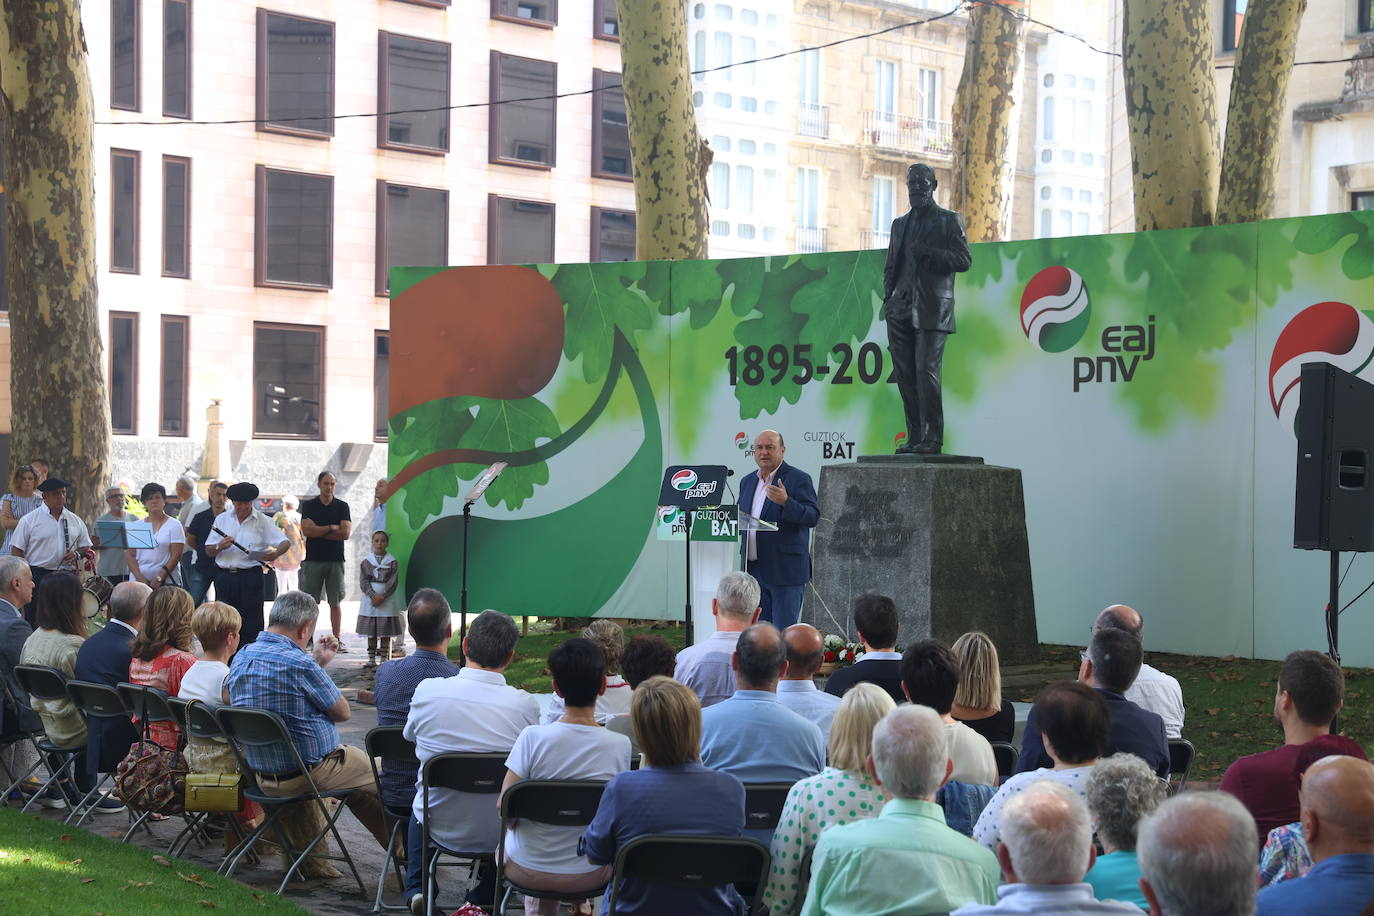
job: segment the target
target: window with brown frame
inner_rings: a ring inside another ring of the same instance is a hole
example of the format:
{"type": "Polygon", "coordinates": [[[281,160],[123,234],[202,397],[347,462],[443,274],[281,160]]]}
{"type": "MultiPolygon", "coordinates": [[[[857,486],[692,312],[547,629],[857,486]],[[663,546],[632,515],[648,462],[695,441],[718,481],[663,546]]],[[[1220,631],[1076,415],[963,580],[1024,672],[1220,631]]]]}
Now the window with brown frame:
{"type": "Polygon", "coordinates": [[[168,117],[191,118],[191,0],[164,0],[163,35],[163,114],[168,117]]]}
{"type": "Polygon", "coordinates": [[[380,179],[377,183],[377,211],[375,295],[389,296],[389,268],[396,266],[439,266],[447,264],[448,191],[390,183],[380,179]]]}
{"type": "Polygon", "coordinates": [[[256,116],[258,130],[326,138],[333,135],[335,61],[334,42],[335,26],[330,22],[258,9],[257,22],[256,116]]]}
{"type": "Polygon", "coordinates": [[[1222,0],[1222,44],[1221,51],[1226,52],[1232,52],[1238,49],[1243,32],[1244,21],[1247,14],[1248,0],[1222,0]]]}
{"type": "Polygon", "coordinates": [[[190,277],[190,160],[183,157],[163,156],[163,210],[162,233],[163,240],[162,269],[163,276],[184,278],[190,277]]]}
{"type": "Polygon", "coordinates": [[[402,2],[423,6],[438,8],[448,8],[451,4],[451,0],[399,0],[402,2]]]}
{"type": "Polygon", "coordinates": [[[438,153],[449,151],[450,103],[450,44],[382,32],[379,36],[379,90],[380,110],[406,113],[380,115],[378,119],[378,143],[379,147],[438,153]]]}
{"type": "Polygon", "coordinates": [[[594,0],[594,37],[599,39],[619,41],[620,33],[618,19],[617,0],[594,0]]]}
{"type": "Polygon", "coordinates": [[[492,51],[491,56],[491,81],[489,115],[489,158],[490,162],[544,169],[552,169],[556,163],[556,103],[557,65],[552,62],[508,55],[492,51]]]}
{"type": "Polygon", "coordinates": [[[1374,31],[1374,3],[1369,0],[1358,0],[1357,13],[1356,31],[1361,33],[1374,31]]]}
{"type": "Polygon", "coordinates": [[[140,190],[139,185],[140,155],[137,151],[111,150],[111,233],[110,268],[111,272],[139,273],[139,210],[140,190]]]}
{"type": "Polygon", "coordinates": [[[323,408],[323,373],[324,329],[316,326],[254,323],[254,438],[324,439],[323,408]]]}
{"type": "Polygon", "coordinates": [[[135,111],[141,110],[141,81],[140,0],[110,0],[111,81],[110,104],[112,108],[135,111]]]}
{"type": "Polygon", "coordinates": [[[551,203],[503,197],[493,194],[488,194],[488,249],[487,256],[489,264],[519,264],[550,263],[554,262],[555,206],[551,203]]]}
{"type": "Polygon", "coordinates": [[[636,218],[634,212],[592,207],[590,260],[594,262],[607,261],[629,261],[635,259],[636,243],[636,218]]]}
{"type": "Polygon", "coordinates": [[[189,318],[185,316],[171,316],[163,315],[161,321],[161,360],[159,436],[187,436],[187,405],[189,318]]]}
{"type": "Polygon", "coordinates": [[[633,175],[629,141],[626,107],[620,74],[593,70],[593,92],[592,142],[592,174],[597,177],[631,180],[633,175]]]}
{"type": "Polygon", "coordinates": [[[137,344],[138,317],[136,313],[111,311],[109,315],[109,369],[108,374],[112,432],[121,435],[136,435],[137,344]]]}
{"type": "Polygon", "coordinates": [[[255,235],[255,285],[326,289],[332,287],[332,228],[333,176],[270,169],[260,165],[256,172],[255,235]]]}
{"type": "Polygon", "coordinates": [[[557,24],[558,11],[557,0],[491,0],[491,18],[544,27],[551,27],[557,24]]]}
{"type": "Polygon", "coordinates": [[[374,352],[374,439],[378,441],[386,441],[388,437],[389,411],[389,331],[377,331],[375,335],[374,352]]]}

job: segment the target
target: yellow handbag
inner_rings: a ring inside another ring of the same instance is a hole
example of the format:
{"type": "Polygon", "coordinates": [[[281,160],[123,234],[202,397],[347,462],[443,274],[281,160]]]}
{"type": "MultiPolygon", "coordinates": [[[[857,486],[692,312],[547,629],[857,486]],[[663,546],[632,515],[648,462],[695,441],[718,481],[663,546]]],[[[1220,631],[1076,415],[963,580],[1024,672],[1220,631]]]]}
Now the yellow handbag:
{"type": "Polygon", "coordinates": [[[211,774],[191,773],[186,776],[185,785],[185,808],[189,811],[216,812],[237,812],[243,810],[243,798],[240,774],[211,774]]]}

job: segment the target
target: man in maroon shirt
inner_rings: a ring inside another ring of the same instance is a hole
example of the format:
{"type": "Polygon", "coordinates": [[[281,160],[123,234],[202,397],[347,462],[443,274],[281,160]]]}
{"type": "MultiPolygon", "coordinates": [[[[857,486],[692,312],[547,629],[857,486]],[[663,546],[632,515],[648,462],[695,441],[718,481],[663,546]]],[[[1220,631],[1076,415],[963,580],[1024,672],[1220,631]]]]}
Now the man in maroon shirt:
{"type": "Polygon", "coordinates": [[[1304,747],[1316,743],[1329,746],[1329,752],[1366,758],[1356,741],[1329,733],[1331,723],[1342,706],[1344,682],[1341,668],[1326,655],[1312,650],[1300,650],[1289,654],[1282,664],[1275,696],[1274,716],[1284,732],[1285,744],[1276,749],[1239,758],[1226,770],[1220,789],[1231,793],[1243,802],[1255,818],[1261,838],[1272,828],[1299,821],[1299,780],[1297,770],[1298,758],[1304,747]]]}

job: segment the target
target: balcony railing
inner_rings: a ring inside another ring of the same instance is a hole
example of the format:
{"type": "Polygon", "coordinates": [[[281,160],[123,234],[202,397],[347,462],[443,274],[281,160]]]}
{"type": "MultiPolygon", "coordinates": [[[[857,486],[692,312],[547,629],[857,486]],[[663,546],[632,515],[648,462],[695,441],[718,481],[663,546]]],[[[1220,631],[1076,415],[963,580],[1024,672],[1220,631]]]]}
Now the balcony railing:
{"type": "Polygon", "coordinates": [[[860,232],[860,241],[862,249],[885,249],[889,246],[890,240],[890,232],[885,230],[863,229],[860,232]]]}
{"type": "Polygon", "coordinates": [[[826,251],[826,230],[821,227],[812,227],[798,226],[796,231],[797,247],[798,253],[814,253],[826,251]]]}
{"type": "Polygon", "coordinates": [[[860,142],[868,146],[907,153],[921,153],[948,156],[952,154],[952,122],[901,115],[891,112],[867,110],[863,114],[863,130],[860,142]]]}
{"type": "Polygon", "coordinates": [[[829,111],[828,106],[804,102],[799,104],[797,132],[801,136],[827,139],[829,134],[829,111]]]}

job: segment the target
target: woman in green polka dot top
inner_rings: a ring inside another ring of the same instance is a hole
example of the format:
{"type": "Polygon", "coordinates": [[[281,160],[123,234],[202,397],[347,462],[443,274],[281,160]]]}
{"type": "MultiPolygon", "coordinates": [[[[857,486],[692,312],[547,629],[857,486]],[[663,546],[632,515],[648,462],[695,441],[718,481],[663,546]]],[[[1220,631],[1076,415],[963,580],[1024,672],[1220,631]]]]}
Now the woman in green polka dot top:
{"type": "Polygon", "coordinates": [[[803,857],[814,847],[821,833],[827,828],[878,815],[886,798],[867,768],[874,726],[896,706],[889,694],[875,684],[863,682],[848,690],[836,710],[828,741],[828,766],[821,773],[795,783],[787,798],[771,844],[772,862],[770,876],[762,900],[772,914],[788,914],[805,890],[801,870],[803,857]]]}

